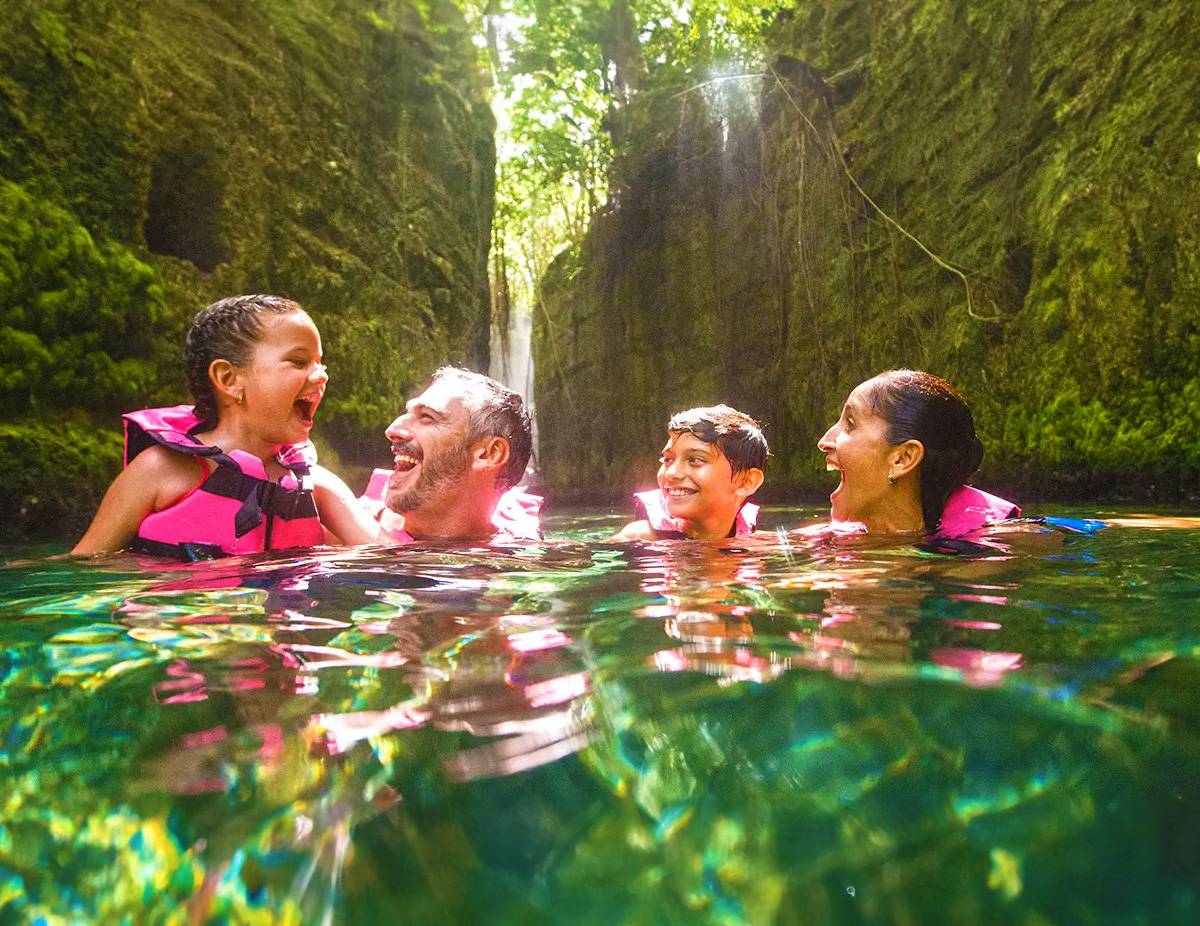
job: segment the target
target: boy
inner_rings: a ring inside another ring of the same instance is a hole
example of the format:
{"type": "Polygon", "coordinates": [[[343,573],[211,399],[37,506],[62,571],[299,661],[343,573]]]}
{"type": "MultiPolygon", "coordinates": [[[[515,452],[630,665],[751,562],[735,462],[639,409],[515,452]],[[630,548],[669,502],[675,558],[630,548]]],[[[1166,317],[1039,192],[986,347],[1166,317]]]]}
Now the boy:
{"type": "Polygon", "coordinates": [[[762,485],[768,446],[757,421],[725,405],[678,412],[668,423],[668,440],[662,452],[658,474],[659,490],[639,493],[635,496],[636,512],[643,518],[625,526],[613,540],[686,539],[714,540],[753,535],[758,507],[746,501],[762,485]]]}

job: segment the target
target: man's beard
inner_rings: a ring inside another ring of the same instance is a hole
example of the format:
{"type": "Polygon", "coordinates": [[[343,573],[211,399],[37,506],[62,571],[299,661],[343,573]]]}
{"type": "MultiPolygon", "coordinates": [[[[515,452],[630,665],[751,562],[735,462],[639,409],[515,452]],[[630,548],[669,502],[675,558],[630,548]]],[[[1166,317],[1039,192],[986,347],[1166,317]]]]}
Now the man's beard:
{"type": "Polygon", "coordinates": [[[470,442],[465,442],[427,456],[422,455],[421,472],[416,482],[408,488],[403,490],[392,488],[390,481],[385,494],[385,504],[392,511],[402,514],[414,511],[426,503],[429,499],[458,484],[470,466],[470,442]]]}

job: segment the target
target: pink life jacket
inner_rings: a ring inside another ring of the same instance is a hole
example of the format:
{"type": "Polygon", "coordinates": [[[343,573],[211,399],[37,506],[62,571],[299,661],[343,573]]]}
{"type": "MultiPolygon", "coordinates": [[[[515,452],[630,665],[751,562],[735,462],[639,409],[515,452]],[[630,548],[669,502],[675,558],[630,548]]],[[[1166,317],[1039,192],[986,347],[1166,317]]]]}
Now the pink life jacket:
{"type": "MultiPolygon", "coordinates": [[[[661,489],[656,489],[635,494],[635,514],[638,518],[647,520],[658,539],[686,539],[682,520],[671,518],[666,507],[666,500],[661,489]]],[[[755,530],[759,506],[746,501],[738,511],[729,536],[743,538],[751,536],[755,530]]]]}
{"type": "Polygon", "coordinates": [[[1021,509],[1013,503],[968,485],[962,485],[950,492],[935,536],[946,538],[956,538],[1004,520],[1020,517],[1021,509]]]}
{"type": "MultiPolygon", "coordinates": [[[[1021,509],[1011,502],[965,484],[953,490],[948,497],[938,528],[933,536],[937,538],[950,539],[958,538],[1002,521],[1020,517],[1021,509]]],[[[865,533],[867,527],[857,522],[843,522],[833,521],[826,524],[819,524],[800,529],[796,533],[810,535],[865,533]]]]}
{"type": "MultiPolygon", "coordinates": [[[[539,540],[543,538],[539,516],[544,501],[542,497],[526,493],[513,487],[500,496],[492,516],[492,523],[497,529],[496,540],[539,540]]],[[[393,470],[383,469],[374,469],[363,494],[359,499],[360,503],[371,516],[382,524],[392,538],[401,543],[413,542],[414,538],[402,527],[402,516],[392,515],[399,526],[389,527],[384,519],[388,510],[383,502],[387,481],[393,470]]]]}
{"type": "Polygon", "coordinates": [[[309,472],[317,457],[311,442],[280,447],[275,459],[289,471],[276,482],[271,481],[260,458],[238,449],[225,453],[218,447],[201,444],[193,434],[203,427],[191,406],[180,406],[146,410],[125,414],[125,463],[127,467],[141,451],[156,444],[185,455],[212,460],[217,467],[179,501],[164,510],[151,513],[141,522],[133,546],[134,551],[188,560],[210,559],[216,556],[323,544],[325,539],[314,502],[309,472]]]}

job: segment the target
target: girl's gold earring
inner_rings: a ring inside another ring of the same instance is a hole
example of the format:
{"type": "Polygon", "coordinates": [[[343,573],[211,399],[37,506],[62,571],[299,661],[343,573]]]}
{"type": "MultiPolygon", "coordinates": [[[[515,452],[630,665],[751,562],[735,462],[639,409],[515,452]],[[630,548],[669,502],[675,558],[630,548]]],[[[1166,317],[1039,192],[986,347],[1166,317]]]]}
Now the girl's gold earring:
{"type": "Polygon", "coordinates": [[[890,485],[895,485],[897,480],[895,475],[889,473],[887,478],[890,485]]]}
{"type": "Polygon", "coordinates": [[[244,391],[239,391],[237,398],[237,403],[240,407],[245,404],[245,400],[244,391]]]}

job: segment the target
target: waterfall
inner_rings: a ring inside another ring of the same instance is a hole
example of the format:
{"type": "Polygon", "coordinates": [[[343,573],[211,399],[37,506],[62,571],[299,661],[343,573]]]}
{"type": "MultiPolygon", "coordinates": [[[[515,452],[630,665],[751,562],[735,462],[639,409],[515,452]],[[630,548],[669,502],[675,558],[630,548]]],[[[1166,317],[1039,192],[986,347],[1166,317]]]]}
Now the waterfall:
{"type": "Polygon", "coordinates": [[[488,375],[521,395],[531,416],[533,450],[522,483],[528,485],[537,483],[539,454],[536,409],[534,401],[534,365],[531,351],[532,331],[532,312],[530,307],[514,298],[509,306],[506,331],[496,322],[500,320],[493,317],[490,341],[490,358],[488,375]]]}

